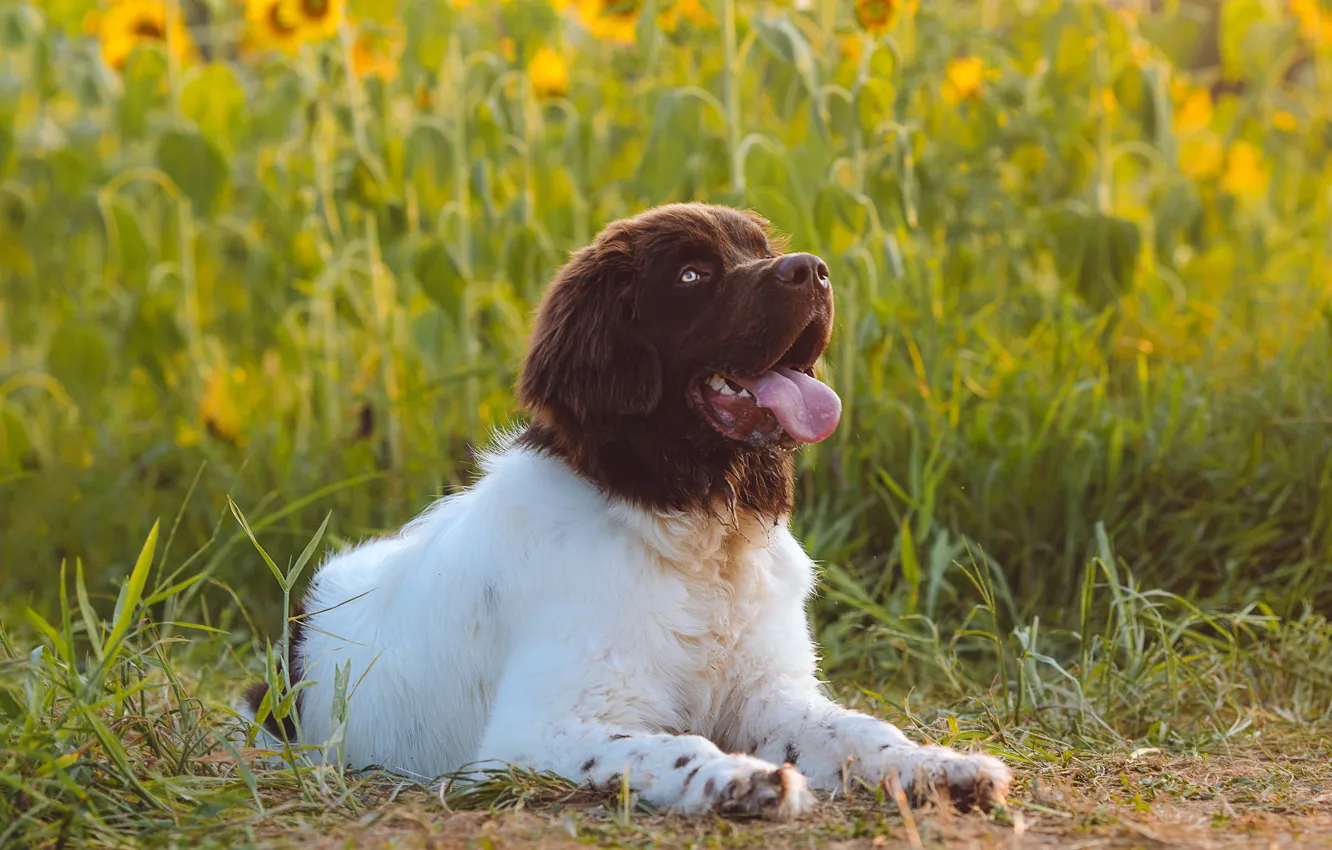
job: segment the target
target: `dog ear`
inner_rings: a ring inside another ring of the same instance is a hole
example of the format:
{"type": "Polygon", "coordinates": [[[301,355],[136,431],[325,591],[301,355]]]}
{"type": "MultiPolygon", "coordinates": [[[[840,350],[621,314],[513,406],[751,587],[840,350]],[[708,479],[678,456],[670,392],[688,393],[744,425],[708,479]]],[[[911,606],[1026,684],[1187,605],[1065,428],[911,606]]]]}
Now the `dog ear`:
{"type": "Polygon", "coordinates": [[[581,422],[610,415],[645,415],[657,407],[663,390],[659,356],[651,343],[633,329],[634,313],[631,284],[634,271],[627,247],[606,239],[577,252],[557,275],[542,301],[518,386],[519,401],[528,411],[546,410],[568,413],[581,422]]]}

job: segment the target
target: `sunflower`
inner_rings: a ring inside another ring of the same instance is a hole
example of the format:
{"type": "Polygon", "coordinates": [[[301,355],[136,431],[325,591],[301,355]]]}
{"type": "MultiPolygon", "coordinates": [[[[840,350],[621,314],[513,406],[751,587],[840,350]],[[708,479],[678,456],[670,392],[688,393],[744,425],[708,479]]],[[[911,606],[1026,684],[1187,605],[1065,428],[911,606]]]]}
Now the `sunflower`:
{"type": "Polygon", "coordinates": [[[945,79],[941,91],[943,98],[950,103],[957,104],[963,100],[978,98],[982,86],[985,72],[984,63],[978,56],[964,56],[952,60],[948,63],[945,73],[945,79]]]}
{"type": "Polygon", "coordinates": [[[633,44],[636,38],[636,30],[639,13],[640,0],[577,0],[578,15],[594,37],[623,44],[633,44]]]}
{"type": "Polygon", "coordinates": [[[306,30],[309,37],[316,40],[327,38],[335,35],[345,16],[345,0],[289,0],[300,26],[306,30]]]}
{"type": "Polygon", "coordinates": [[[95,31],[101,44],[101,53],[106,64],[118,71],[123,69],[130,55],[141,44],[157,43],[163,46],[178,60],[183,60],[192,55],[193,48],[188,33],[177,15],[172,13],[163,0],[120,0],[104,13],[88,19],[88,27],[95,31]]]}
{"type": "Polygon", "coordinates": [[[1211,124],[1214,110],[1211,94],[1206,88],[1198,88],[1189,92],[1178,112],[1175,121],[1177,131],[1181,133],[1187,133],[1205,128],[1211,124]]]}
{"type": "Polygon", "coordinates": [[[1268,177],[1262,158],[1262,153],[1259,147],[1246,141],[1241,140],[1235,142],[1227,154],[1225,170],[1222,176],[1222,187],[1228,192],[1234,195],[1253,197],[1260,197],[1267,189],[1268,177]]]}
{"type": "Polygon", "coordinates": [[[860,34],[848,34],[838,37],[838,47],[840,56],[842,60],[854,66],[858,66],[864,53],[864,42],[860,34]]]}
{"type": "Polygon", "coordinates": [[[1289,7],[1292,14],[1299,20],[1301,36],[1314,44],[1332,44],[1332,11],[1327,11],[1320,7],[1319,0],[1290,0],[1289,7]]]}
{"type": "Polygon", "coordinates": [[[255,44],[261,48],[272,48],[289,54],[295,53],[302,43],[308,39],[309,35],[290,0],[247,0],[246,15],[255,44]]]}
{"type": "Polygon", "coordinates": [[[1213,139],[1183,141],[1179,154],[1179,167],[1184,174],[1196,181],[1207,179],[1219,173],[1224,161],[1224,151],[1220,142],[1213,139]]]}
{"type": "Polygon", "coordinates": [[[700,0],[673,0],[658,16],[658,26],[663,32],[674,33],[679,27],[681,22],[685,21],[697,28],[709,28],[716,25],[716,20],[704,6],[700,0]]]}
{"type": "Polygon", "coordinates": [[[241,445],[244,441],[242,433],[243,425],[237,398],[237,385],[244,382],[246,376],[242,368],[233,370],[217,369],[207,378],[204,394],[200,402],[198,415],[207,431],[216,439],[235,445],[241,445]]]}
{"type": "Polygon", "coordinates": [[[895,0],[855,0],[855,14],[858,21],[863,28],[872,34],[880,34],[887,31],[895,21],[899,10],[899,3],[895,0]]]}
{"type": "Polygon", "coordinates": [[[387,82],[395,80],[398,70],[398,57],[401,53],[403,42],[403,35],[400,27],[385,29],[381,27],[370,27],[358,26],[351,50],[351,70],[359,77],[378,77],[387,82]]]}
{"type": "Polygon", "coordinates": [[[567,63],[563,57],[551,47],[542,47],[534,55],[528,65],[527,73],[535,93],[538,97],[562,97],[567,94],[569,86],[569,71],[567,63]]]}

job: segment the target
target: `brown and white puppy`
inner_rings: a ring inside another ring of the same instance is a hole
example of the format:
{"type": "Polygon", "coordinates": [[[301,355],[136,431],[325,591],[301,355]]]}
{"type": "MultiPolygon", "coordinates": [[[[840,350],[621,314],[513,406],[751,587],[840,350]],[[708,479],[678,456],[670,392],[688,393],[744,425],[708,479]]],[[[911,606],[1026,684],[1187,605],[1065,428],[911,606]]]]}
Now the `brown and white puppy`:
{"type": "Polygon", "coordinates": [[[837,426],[841,401],[813,372],[830,338],[835,304],[827,266],[811,254],[785,253],[758,215],[717,206],[677,203],[611,224],[559,272],[541,306],[518,389],[532,424],[488,456],[475,486],[441,500],[395,535],[339,553],[318,570],[305,603],[308,626],[292,647],[293,666],[308,682],[300,701],[300,737],[353,766],[377,765],[432,778],[487,759],[556,772],[575,781],[605,784],[624,774],[641,797],[660,807],[690,812],[714,810],[791,818],[814,805],[808,788],[839,789],[849,776],[875,783],[894,778],[917,797],[936,785],[963,808],[1002,801],[1012,779],[1007,767],[991,757],[916,745],[889,723],[839,706],[822,694],[805,606],[814,583],[814,566],[789,530],[794,449],[826,438],[837,426]],[[344,720],[335,701],[335,670],[355,684],[344,720]]]}

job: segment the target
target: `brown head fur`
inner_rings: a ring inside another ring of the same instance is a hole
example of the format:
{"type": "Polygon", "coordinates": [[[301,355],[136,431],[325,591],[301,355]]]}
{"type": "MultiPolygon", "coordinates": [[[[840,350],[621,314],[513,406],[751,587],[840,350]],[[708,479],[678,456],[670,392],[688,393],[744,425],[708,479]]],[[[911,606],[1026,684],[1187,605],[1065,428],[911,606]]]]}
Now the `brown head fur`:
{"type": "MultiPolygon", "coordinates": [[[[711,505],[719,498],[731,507],[774,518],[791,510],[793,439],[779,432],[770,439],[735,439],[720,433],[700,410],[699,385],[714,373],[752,377],[778,365],[809,374],[831,338],[833,295],[827,285],[793,285],[775,275],[783,254],[764,219],[753,213],[703,204],[671,204],[609,225],[559,271],[541,303],[519,383],[519,399],[533,419],[521,442],[559,456],[608,493],[656,509],[692,510],[711,505]]],[[[799,255],[824,270],[817,258],[799,255]]]]}

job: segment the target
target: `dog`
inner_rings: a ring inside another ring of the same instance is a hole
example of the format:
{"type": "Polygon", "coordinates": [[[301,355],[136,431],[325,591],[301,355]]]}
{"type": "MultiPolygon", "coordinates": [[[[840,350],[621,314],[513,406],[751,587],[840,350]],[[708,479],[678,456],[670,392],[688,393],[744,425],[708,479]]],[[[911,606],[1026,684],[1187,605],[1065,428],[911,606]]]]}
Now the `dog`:
{"type": "MultiPolygon", "coordinates": [[[[762,216],[726,207],[693,203],[661,206],[609,225],[560,269],[540,304],[516,390],[531,423],[482,457],[480,478],[466,490],[442,498],[395,535],[332,556],[314,575],[290,644],[291,680],[304,680],[297,704],[301,739],[320,744],[335,732],[336,672],[351,691],[337,757],[350,767],[375,766],[435,778],[484,759],[554,773],[576,782],[605,787],[624,778],[641,798],[663,810],[792,819],[812,810],[814,789],[842,789],[849,780],[898,783],[914,800],[937,788],[962,809],[1000,804],[1011,784],[1010,770],[995,757],[912,743],[896,726],[832,702],[823,691],[805,605],[815,586],[815,567],[790,530],[795,449],[830,437],[840,418],[841,401],[814,373],[833,331],[834,299],[827,264],[810,253],[786,253],[762,216]]],[[[252,720],[268,686],[260,682],[246,696],[252,720]]],[[[296,732],[267,717],[270,743],[296,732]]]]}

